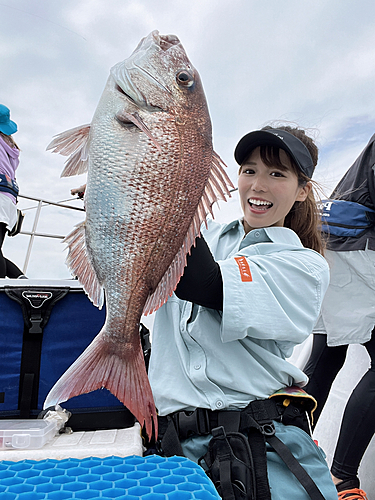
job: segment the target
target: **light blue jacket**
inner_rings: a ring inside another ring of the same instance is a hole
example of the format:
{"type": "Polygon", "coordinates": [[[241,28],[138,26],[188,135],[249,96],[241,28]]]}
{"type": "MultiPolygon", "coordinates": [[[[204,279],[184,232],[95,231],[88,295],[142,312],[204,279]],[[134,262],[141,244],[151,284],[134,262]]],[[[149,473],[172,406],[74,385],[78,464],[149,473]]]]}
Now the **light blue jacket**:
{"type": "Polygon", "coordinates": [[[294,346],[304,341],[311,332],[318,316],[321,303],[329,282],[329,270],[325,259],[315,251],[303,247],[297,235],[287,228],[275,227],[254,230],[245,235],[242,223],[238,220],[224,226],[210,220],[208,230],[204,229],[202,233],[220,267],[223,280],[224,301],[223,313],[180,300],[174,294],[156,314],[153,333],[149,376],[156,404],[160,415],[165,415],[182,409],[191,410],[198,407],[211,409],[238,408],[246,407],[251,400],[268,397],[282,387],[293,385],[303,386],[307,380],[306,376],[296,367],[285,360],[291,355],[294,346]]]}

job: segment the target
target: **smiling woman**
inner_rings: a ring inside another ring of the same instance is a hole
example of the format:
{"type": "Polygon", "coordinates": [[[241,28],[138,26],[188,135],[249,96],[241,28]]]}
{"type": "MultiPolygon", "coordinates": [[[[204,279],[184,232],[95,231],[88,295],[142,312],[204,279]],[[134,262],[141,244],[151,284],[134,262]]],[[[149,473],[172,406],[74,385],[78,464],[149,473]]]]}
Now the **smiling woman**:
{"type": "Polygon", "coordinates": [[[322,253],[323,245],[320,230],[320,218],[318,212],[311,178],[318,159],[318,150],[314,142],[302,129],[287,126],[276,129],[266,127],[260,131],[253,132],[246,135],[240,140],[236,148],[235,155],[236,161],[240,164],[238,185],[242,210],[244,211],[244,227],[248,229],[266,225],[287,227],[295,231],[301,240],[303,245],[322,253]],[[276,207],[266,196],[262,197],[264,193],[278,198],[276,207]],[[246,213],[253,216],[247,221],[246,213]],[[250,194],[253,198],[246,198],[246,194],[250,194]],[[268,218],[260,216],[268,214],[268,218]]]}
{"type": "Polygon", "coordinates": [[[243,218],[226,224],[209,223],[191,250],[184,273],[172,297],[156,312],[149,372],[149,377],[157,408],[160,433],[157,443],[151,443],[149,452],[157,452],[167,455],[182,454],[204,465],[223,499],[336,500],[337,496],[326,462],[311,438],[306,410],[315,407],[315,401],[300,389],[308,380],[301,371],[286,360],[294,348],[309,336],[316,321],[329,278],[328,265],[320,253],[322,246],[311,179],[317,160],[317,148],[302,130],[287,128],[277,129],[269,128],[247,134],[239,141],[234,155],[240,166],[238,185],[243,218]],[[287,394],[289,411],[283,403],[287,394]],[[244,456],[252,456],[247,465],[244,456]],[[256,479],[250,477],[255,470],[256,479]]]}

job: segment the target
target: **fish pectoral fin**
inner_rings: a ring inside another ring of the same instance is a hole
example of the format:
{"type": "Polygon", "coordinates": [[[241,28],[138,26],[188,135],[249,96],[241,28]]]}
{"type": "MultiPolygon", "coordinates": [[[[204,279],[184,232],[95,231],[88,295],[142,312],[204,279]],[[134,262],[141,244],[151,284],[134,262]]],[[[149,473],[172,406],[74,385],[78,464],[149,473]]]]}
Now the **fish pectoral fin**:
{"type": "Polygon", "coordinates": [[[220,157],[220,156],[213,151],[212,158],[212,166],[207,183],[202,196],[198,205],[197,211],[193,220],[195,220],[195,225],[201,225],[204,221],[207,227],[206,219],[208,214],[211,214],[212,218],[214,218],[213,210],[212,209],[213,205],[220,200],[226,201],[227,197],[231,197],[231,190],[235,188],[229,177],[225,171],[226,165],[220,157]]]}
{"type": "Polygon", "coordinates": [[[85,291],[94,305],[101,309],[104,303],[104,292],[102,287],[100,284],[93,266],[89,258],[85,242],[85,222],[84,222],[77,225],[73,231],[63,240],[63,243],[67,243],[69,250],[66,262],[67,265],[74,275],[77,276],[85,291]]]}
{"type": "Polygon", "coordinates": [[[66,177],[83,174],[87,171],[88,144],[90,128],[90,124],[74,128],[56,135],[46,149],[50,150],[54,153],[58,153],[64,156],[69,156],[68,160],[65,163],[65,167],[60,177],[66,177]]]}
{"type": "Polygon", "coordinates": [[[187,255],[195,241],[196,237],[200,235],[200,230],[201,224],[205,218],[205,214],[199,206],[197,211],[191,223],[183,242],[183,244],[157,286],[154,292],[147,299],[143,312],[144,315],[151,314],[164,304],[173,293],[184,271],[184,269],[187,263],[187,255]]]}
{"type": "Polygon", "coordinates": [[[122,122],[127,123],[125,122],[130,122],[137,126],[140,130],[146,134],[155,145],[160,152],[162,152],[161,146],[152,134],[147,126],[137,112],[129,113],[124,110],[116,114],[117,121],[122,122]]]}
{"type": "Polygon", "coordinates": [[[154,292],[147,299],[143,312],[144,315],[151,314],[164,304],[173,293],[184,271],[184,269],[187,263],[187,255],[195,241],[196,237],[200,235],[200,228],[203,221],[205,220],[207,212],[206,213],[200,203],[184,239],[183,244],[157,286],[154,292]]]}
{"type": "MultiPolygon", "coordinates": [[[[212,166],[207,185],[206,186],[204,194],[210,197],[209,203],[212,205],[219,200],[224,200],[225,202],[227,197],[231,197],[230,191],[236,187],[233,184],[225,170],[227,167],[219,155],[215,152],[213,152],[212,157],[212,166]]],[[[202,201],[203,201],[204,196],[203,194],[202,201]]]]}
{"type": "Polygon", "coordinates": [[[113,349],[104,339],[102,330],[86,349],[59,379],[49,392],[44,403],[45,408],[64,402],[75,396],[88,393],[101,388],[106,388],[115,396],[130,410],[141,425],[145,424],[147,434],[151,439],[153,432],[153,422],[155,431],[155,439],[157,435],[157,416],[154,402],[146,371],[141,345],[136,352],[129,352],[126,357],[119,349],[113,349]]]}
{"type": "Polygon", "coordinates": [[[146,315],[153,313],[163,305],[173,293],[183,273],[186,262],[185,242],[186,238],[183,245],[159,282],[153,293],[147,299],[143,310],[143,314],[146,315]]]}
{"type": "Polygon", "coordinates": [[[151,314],[164,304],[176,288],[179,281],[184,271],[187,261],[187,255],[195,241],[196,237],[200,235],[200,230],[202,223],[206,221],[207,216],[209,213],[214,217],[212,209],[213,204],[219,200],[224,200],[231,195],[229,190],[235,188],[224,169],[226,166],[219,156],[213,151],[212,160],[212,166],[209,177],[195,214],[179,251],[160,281],[154,292],[148,298],[145,305],[143,313],[145,315],[151,314]]]}

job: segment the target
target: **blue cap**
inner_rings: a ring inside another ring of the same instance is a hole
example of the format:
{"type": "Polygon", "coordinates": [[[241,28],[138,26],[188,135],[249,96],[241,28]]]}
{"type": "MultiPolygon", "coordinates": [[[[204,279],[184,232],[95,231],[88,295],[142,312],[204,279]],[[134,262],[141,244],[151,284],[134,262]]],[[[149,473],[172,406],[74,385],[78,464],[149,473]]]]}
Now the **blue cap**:
{"type": "Polygon", "coordinates": [[[0,105],[0,132],[1,132],[6,135],[11,135],[18,131],[17,124],[11,120],[10,119],[10,110],[5,106],[1,104],[0,105]]]}

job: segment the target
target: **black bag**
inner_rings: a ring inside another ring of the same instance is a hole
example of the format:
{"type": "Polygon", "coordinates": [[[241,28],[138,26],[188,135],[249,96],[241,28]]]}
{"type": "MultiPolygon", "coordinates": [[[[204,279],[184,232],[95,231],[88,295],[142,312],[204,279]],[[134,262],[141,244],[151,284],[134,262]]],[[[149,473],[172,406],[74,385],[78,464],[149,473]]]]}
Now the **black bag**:
{"type": "MultiPolygon", "coordinates": [[[[48,393],[57,380],[77,358],[99,332],[105,320],[105,309],[100,310],[94,306],[87,297],[78,281],[72,280],[51,281],[49,280],[23,280],[2,280],[0,287],[0,348],[1,352],[0,375],[0,419],[24,418],[36,418],[42,410],[44,401],[48,393]]],[[[120,401],[107,390],[103,389],[72,398],[61,405],[73,414],[66,425],[77,431],[132,427],[135,422],[134,416],[120,401]]]]}
{"type": "Polygon", "coordinates": [[[220,496],[225,500],[255,500],[256,496],[256,483],[253,460],[251,451],[247,437],[243,434],[238,432],[233,432],[225,433],[224,427],[221,426],[212,430],[212,438],[209,443],[208,450],[200,464],[204,469],[214,484],[220,496]]]}
{"type": "Polygon", "coordinates": [[[24,213],[21,210],[17,209],[17,220],[15,224],[11,230],[8,230],[8,236],[12,237],[15,236],[20,233],[21,230],[24,217],[24,213]]]}

